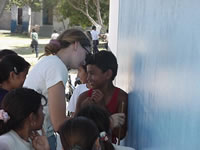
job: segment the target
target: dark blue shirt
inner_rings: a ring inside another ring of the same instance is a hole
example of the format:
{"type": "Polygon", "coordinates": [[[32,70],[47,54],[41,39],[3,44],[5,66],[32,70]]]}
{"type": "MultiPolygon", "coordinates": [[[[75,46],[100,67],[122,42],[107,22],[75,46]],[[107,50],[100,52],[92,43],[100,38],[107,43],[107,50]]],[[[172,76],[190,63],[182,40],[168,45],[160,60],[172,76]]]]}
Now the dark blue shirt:
{"type": "Polygon", "coordinates": [[[7,90],[0,88],[0,106],[1,104],[1,103],[4,97],[8,92],[7,90]]]}

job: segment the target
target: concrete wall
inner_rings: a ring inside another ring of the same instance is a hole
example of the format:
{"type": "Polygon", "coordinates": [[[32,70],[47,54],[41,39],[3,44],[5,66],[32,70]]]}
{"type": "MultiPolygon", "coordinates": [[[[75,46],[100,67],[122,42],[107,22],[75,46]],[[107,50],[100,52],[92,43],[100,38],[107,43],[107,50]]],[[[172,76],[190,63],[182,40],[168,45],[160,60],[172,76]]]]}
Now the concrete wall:
{"type": "MultiPolygon", "coordinates": [[[[196,0],[119,0],[119,6],[117,42],[115,43],[110,42],[117,47],[116,53],[119,64],[119,72],[116,80],[116,84],[129,92],[129,100],[128,133],[125,144],[134,147],[138,150],[198,150],[200,147],[199,138],[200,140],[200,116],[199,118],[200,110],[199,108],[200,104],[200,82],[199,78],[200,74],[200,21],[199,17],[200,11],[199,7],[200,1],[196,0]]],[[[116,8],[109,14],[116,17],[116,8]]],[[[111,0],[113,3],[115,0],[111,0]]],[[[115,28],[111,26],[110,28],[115,28]]]]}
{"type": "Polygon", "coordinates": [[[4,11],[1,17],[0,18],[0,29],[5,30],[10,30],[11,15],[10,11],[4,11]]]}

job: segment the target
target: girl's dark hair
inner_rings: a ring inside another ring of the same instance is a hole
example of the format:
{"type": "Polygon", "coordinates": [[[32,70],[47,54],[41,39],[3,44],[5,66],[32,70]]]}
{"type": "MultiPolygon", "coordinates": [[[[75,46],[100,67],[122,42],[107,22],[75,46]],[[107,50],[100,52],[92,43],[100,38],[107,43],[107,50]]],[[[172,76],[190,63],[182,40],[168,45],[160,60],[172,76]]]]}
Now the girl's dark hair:
{"type": "Polygon", "coordinates": [[[35,113],[37,116],[37,113],[41,105],[43,99],[44,100],[46,104],[46,98],[42,95],[31,89],[25,88],[20,88],[16,89],[9,91],[3,99],[3,100],[1,104],[1,109],[2,109],[6,112],[7,112],[10,117],[10,118],[5,124],[2,119],[1,121],[0,119],[0,135],[9,132],[10,130],[14,130],[23,128],[25,119],[32,113],[35,113]]]}
{"type": "Polygon", "coordinates": [[[8,55],[4,57],[0,63],[0,71],[1,69],[0,76],[0,83],[4,82],[4,81],[8,80],[10,72],[14,71],[16,75],[17,74],[20,74],[18,73],[23,72],[27,69],[28,70],[30,66],[30,65],[25,59],[20,56],[16,55],[8,55]]]}
{"type": "Polygon", "coordinates": [[[110,69],[112,70],[112,75],[111,80],[114,80],[115,76],[116,78],[118,67],[117,60],[115,56],[112,52],[103,50],[99,52],[89,56],[88,57],[86,60],[86,65],[94,65],[98,67],[98,68],[102,70],[102,72],[105,72],[110,69]]]}
{"type": "MultiPolygon", "coordinates": [[[[110,125],[110,121],[109,116],[110,116],[106,109],[97,105],[91,104],[89,105],[88,105],[84,107],[78,112],[76,116],[79,117],[81,116],[86,117],[92,120],[97,126],[99,130],[99,132],[101,132],[105,131],[107,134],[107,136],[111,136],[110,125]]],[[[108,141],[101,141],[101,144],[102,150],[114,150],[114,148],[112,144],[108,141]]]]}
{"type": "Polygon", "coordinates": [[[4,58],[2,57],[4,57],[8,55],[17,55],[17,53],[12,50],[7,49],[3,49],[1,50],[0,51],[0,60],[4,58]]]}
{"type": "Polygon", "coordinates": [[[45,55],[47,56],[53,54],[53,55],[57,53],[60,49],[65,48],[66,48],[71,44],[77,41],[78,42],[80,42],[81,46],[84,47],[90,47],[91,45],[89,38],[82,31],[78,29],[69,29],[63,32],[63,33],[59,35],[56,41],[57,41],[57,43],[53,42],[51,42],[45,46],[45,52],[43,56],[45,55]],[[59,44],[59,48],[58,46],[59,44]]]}
{"type": "Polygon", "coordinates": [[[87,118],[83,117],[76,117],[74,118],[73,118],[64,122],[64,124],[60,127],[59,132],[61,140],[62,145],[64,149],[65,150],[73,150],[77,149],[82,150],[91,150],[94,148],[94,144],[96,140],[99,136],[99,132],[94,122],[93,122],[87,118]]]}

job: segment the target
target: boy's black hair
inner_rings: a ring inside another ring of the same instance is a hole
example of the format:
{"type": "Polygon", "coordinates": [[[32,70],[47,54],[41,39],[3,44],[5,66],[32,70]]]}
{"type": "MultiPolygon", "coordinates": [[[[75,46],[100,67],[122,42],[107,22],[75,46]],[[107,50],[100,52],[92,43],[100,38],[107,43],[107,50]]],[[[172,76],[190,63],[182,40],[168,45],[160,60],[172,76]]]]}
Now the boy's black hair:
{"type": "Polygon", "coordinates": [[[92,29],[95,30],[96,30],[96,26],[92,26],[92,29]]]}
{"type": "Polygon", "coordinates": [[[86,65],[94,65],[98,67],[98,68],[102,70],[102,72],[105,72],[110,69],[111,71],[112,69],[112,75],[111,80],[113,81],[117,74],[118,67],[117,60],[113,53],[109,51],[107,51],[103,50],[99,52],[87,57],[86,61],[86,65]]]}

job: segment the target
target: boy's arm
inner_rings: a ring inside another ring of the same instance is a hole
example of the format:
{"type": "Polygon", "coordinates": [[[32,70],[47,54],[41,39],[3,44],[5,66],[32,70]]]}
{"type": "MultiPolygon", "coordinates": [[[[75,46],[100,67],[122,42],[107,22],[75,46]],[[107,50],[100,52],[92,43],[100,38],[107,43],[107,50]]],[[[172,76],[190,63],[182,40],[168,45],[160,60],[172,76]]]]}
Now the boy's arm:
{"type": "Polygon", "coordinates": [[[112,132],[114,136],[116,136],[118,139],[120,135],[120,139],[122,139],[126,136],[127,128],[128,111],[128,94],[125,92],[121,90],[119,94],[118,101],[119,101],[118,104],[118,108],[117,113],[122,113],[122,102],[123,104],[123,113],[125,113],[125,121],[124,125],[118,128],[114,128],[112,132]],[[120,130],[120,134],[119,132],[120,130]]]}

